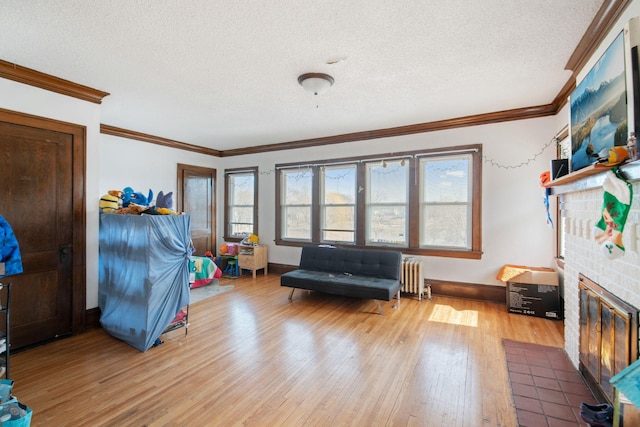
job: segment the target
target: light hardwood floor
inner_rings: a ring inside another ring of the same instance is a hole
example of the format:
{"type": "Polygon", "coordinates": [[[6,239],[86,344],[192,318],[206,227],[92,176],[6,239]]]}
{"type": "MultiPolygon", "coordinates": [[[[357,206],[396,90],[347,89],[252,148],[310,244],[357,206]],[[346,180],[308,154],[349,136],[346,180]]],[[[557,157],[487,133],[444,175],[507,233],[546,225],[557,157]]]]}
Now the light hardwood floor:
{"type": "Polygon", "coordinates": [[[502,338],[563,347],[562,322],[507,313],[505,305],[435,296],[432,301],[403,298],[399,310],[384,302],[385,315],[378,315],[374,302],[295,290],[293,303],[288,301],[289,288],[280,287],[277,273],[252,280],[250,276],[232,281],[234,290],[192,305],[187,337],[182,329],[163,335],[164,344],[143,353],[101,331],[97,330],[15,354],[10,361],[15,395],[34,410],[32,426],[371,426],[516,426],[516,420],[509,388],[502,338]]]}

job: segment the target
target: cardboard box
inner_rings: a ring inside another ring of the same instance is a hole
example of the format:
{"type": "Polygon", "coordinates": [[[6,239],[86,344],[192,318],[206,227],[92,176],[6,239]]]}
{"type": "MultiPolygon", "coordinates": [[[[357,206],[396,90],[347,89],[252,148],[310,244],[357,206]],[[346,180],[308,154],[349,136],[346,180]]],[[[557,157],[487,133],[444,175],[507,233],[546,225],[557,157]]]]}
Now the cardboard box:
{"type": "Polygon", "coordinates": [[[498,279],[506,281],[507,285],[507,304],[508,312],[557,320],[562,319],[563,312],[560,301],[558,279],[558,274],[554,269],[505,265],[498,275],[498,279]]]}

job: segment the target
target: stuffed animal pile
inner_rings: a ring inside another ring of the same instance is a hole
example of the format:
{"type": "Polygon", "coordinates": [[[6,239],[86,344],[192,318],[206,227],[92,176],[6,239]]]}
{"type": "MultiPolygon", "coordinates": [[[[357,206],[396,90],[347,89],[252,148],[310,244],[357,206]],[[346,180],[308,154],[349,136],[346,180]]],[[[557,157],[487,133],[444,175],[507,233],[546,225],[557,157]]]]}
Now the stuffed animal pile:
{"type": "Polygon", "coordinates": [[[149,188],[148,197],[130,187],[126,187],[122,191],[118,190],[110,190],[100,198],[99,207],[101,213],[130,214],[138,215],[142,214],[163,215],[174,215],[179,214],[173,208],[172,192],[167,193],[159,192],[155,203],[153,203],[153,192],[149,188]]]}

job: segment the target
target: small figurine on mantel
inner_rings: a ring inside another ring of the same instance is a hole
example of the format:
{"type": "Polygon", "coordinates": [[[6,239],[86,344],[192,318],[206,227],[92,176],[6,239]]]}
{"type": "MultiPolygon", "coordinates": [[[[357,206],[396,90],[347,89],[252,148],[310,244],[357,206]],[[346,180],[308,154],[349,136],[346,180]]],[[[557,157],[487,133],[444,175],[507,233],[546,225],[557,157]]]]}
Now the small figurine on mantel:
{"type": "Polygon", "coordinates": [[[636,137],[635,132],[630,132],[630,135],[627,143],[627,147],[628,151],[629,161],[632,162],[638,159],[638,150],[636,137]]]}

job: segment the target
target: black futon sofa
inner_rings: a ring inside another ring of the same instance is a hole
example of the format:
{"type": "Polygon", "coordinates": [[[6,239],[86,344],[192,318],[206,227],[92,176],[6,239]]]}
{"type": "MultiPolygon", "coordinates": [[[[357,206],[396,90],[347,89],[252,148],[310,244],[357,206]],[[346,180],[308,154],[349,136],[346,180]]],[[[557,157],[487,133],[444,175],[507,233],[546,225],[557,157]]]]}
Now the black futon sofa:
{"type": "Polygon", "coordinates": [[[387,250],[364,250],[352,248],[339,248],[315,246],[305,246],[302,251],[299,268],[281,275],[281,286],[292,287],[288,300],[292,300],[294,290],[297,288],[345,296],[369,299],[374,299],[381,315],[383,313],[379,300],[390,301],[396,294],[399,307],[400,300],[402,255],[399,251],[387,250]]]}

